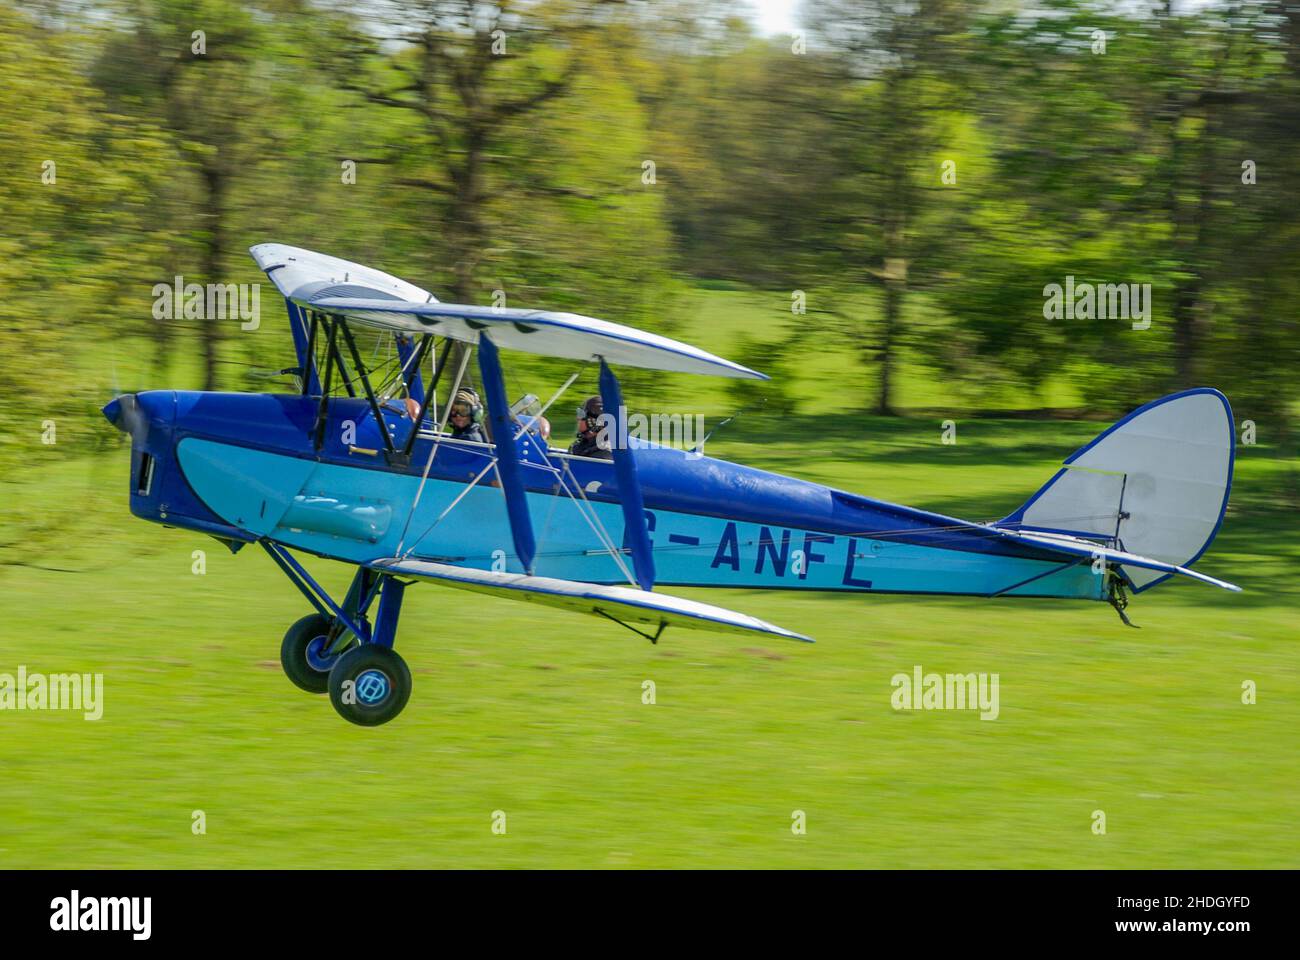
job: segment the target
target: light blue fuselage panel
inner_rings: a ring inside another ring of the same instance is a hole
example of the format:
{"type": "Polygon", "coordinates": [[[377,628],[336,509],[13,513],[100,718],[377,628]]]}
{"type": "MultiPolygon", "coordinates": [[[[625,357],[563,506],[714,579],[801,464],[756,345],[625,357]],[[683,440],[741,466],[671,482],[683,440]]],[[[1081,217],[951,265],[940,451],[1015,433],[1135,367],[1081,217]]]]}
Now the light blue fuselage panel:
{"type": "MultiPolygon", "coordinates": [[[[905,543],[883,528],[879,537],[866,536],[844,513],[868,509],[847,495],[769,474],[761,476],[800,485],[805,514],[824,499],[829,520],[821,530],[789,524],[799,510],[772,511],[769,519],[738,507],[737,501],[713,500],[718,515],[671,507],[667,493],[655,494],[654,453],[674,454],[674,469],[682,469],[678,451],[638,451],[648,457],[646,509],[658,585],[676,585],[917,593],[1103,598],[1103,581],[1086,562],[1065,567],[1060,559],[1013,556],[966,532],[923,526],[905,543]]],[[[302,550],[357,563],[401,555],[480,568],[521,572],[501,488],[490,486],[492,471],[466,493],[466,481],[478,471],[466,468],[463,479],[429,476],[413,516],[408,517],[420,483],[420,475],[331,462],[191,436],[179,440],[176,457],[193,492],[226,523],[302,550]]],[[[536,575],[600,583],[626,583],[627,578],[589,519],[592,512],[614,544],[623,547],[624,515],[617,501],[573,498],[555,482],[549,492],[531,489],[526,498],[536,535],[536,575]]],[[[696,468],[705,476],[734,465],[701,457],[696,468]]],[[[594,494],[601,484],[582,484],[594,494]]]]}

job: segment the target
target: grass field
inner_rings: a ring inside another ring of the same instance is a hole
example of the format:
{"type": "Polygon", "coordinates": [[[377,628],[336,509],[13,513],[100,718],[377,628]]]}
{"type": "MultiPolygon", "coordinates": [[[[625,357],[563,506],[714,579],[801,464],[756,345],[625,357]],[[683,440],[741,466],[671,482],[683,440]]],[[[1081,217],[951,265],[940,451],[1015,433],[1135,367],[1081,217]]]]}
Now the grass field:
{"type": "MultiPolygon", "coordinates": [[[[1197,584],[1169,584],[1135,600],[1131,631],[1104,604],[788,594],[759,591],[681,591],[814,635],[815,646],[669,630],[657,647],[587,618],[424,587],[409,592],[398,643],[416,678],[410,706],[388,727],[358,729],[284,679],[277,660],[280,636],[306,605],[260,550],[231,556],[212,539],[142,523],[126,513],[126,448],[93,459],[78,453],[0,484],[0,587],[10,603],[0,643],[0,671],[103,672],[104,718],[90,723],[74,712],[0,712],[0,864],[11,867],[1300,867],[1300,672],[1295,648],[1300,550],[1295,541],[1295,465],[1264,444],[1240,448],[1233,502],[1219,538],[1197,567],[1245,586],[1238,596],[1197,584]],[[1001,714],[990,723],[971,712],[894,712],[889,678],[920,664],[926,671],[998,673],[1001,714]],[[1245,680],[1258,684],[1258,703],[1241,703],[1245,680]],[[806,813],[807,834],[791,833],[792,812],[806,813]],[[194,575],[192,550],[206,551],[206,574],[194,575]],[[507,833],[491,832],[493,811],[505,811],[507,833]],[[643,681],[655,681],[656,704],[642,704],[643,681]],[[206,834],[190,831],[195,810],[206,814],[206,834]],[[1106,812],[1106,835],[1092,832],[1095,810],[1106,812]]],[[[1004,514],[1024,499],[1101,424],[958,418],[958,444],[942,446],[934,418],[800,417],[739,422],[712,442],[710,453],[785,471],[844,488],[981,520],[1004,514]]],[[[344,567],[314,564],[334,590],[346,584],[344,567]]]]}

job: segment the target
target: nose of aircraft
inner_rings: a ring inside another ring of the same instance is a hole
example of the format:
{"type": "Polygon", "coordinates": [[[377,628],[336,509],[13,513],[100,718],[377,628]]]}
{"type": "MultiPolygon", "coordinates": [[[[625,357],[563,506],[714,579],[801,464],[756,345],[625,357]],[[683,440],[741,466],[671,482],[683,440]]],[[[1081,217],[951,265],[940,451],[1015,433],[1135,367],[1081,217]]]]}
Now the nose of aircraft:
{"type": "Polygon", "coordinates": [[[119,395],[103,407],[102,411],[107,420],[137,443],[143,442],[151,420],[167,424],[175,418],[174,394],[170,391],[156,390],[135,394],[131,393],[119,395]]]}
{"type": "Polygon", "coordinates": [[[116,397],[102,408],[102,412],[108,421],[124,433],[129,432],[124,420],[124,401],[134,404],[134,394],[123,394],[116,397]]]}

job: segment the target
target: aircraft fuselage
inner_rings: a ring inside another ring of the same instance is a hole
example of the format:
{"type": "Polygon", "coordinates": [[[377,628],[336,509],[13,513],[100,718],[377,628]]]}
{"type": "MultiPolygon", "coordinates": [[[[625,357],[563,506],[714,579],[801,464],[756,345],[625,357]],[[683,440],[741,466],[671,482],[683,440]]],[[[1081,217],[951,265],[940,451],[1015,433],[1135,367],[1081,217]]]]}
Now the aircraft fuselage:
{"type": "MultiPolygon", "coordinates": [[[[523,572],[514,550],[502,491],[495,485],[492,446],[443,438],[422,481],[436,437],[428,429],[416,440],[409,463],[390,463],[365,398],[331,398],[319,450],[312,444],[319,399],[297,395],[149,391],[134,396],[147,428],[133,432],[131,511],[144,519],[208,533],[232,544],[265,539],[322,556],[359,564],[402,555],[478,568],[523,572]]],[[[982,525],[873,499],[742,465],[632,440],[659,585],[830,590],[901,593],[1038,596],[1104,599],[1104,580],[1086,564],[1063,564],[1060,557],[1026,544],[1009,542],[982,525]]],[[[624,583],[628,579],[609,546],[623,547],[624,521],[613,463],[548,451],[534,435],[526,432],[516,440],[537,544],[535,574],[594,583],[624,583]]],[[[413,426],[395,405],[384,415],[399,449],[413,426]]]]}

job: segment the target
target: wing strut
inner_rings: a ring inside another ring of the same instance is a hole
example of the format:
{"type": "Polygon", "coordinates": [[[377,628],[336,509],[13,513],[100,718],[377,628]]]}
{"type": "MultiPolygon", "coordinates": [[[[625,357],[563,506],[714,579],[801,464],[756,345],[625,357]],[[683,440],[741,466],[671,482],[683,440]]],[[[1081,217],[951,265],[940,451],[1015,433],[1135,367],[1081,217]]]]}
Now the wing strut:
{"type": "Polygon", "coordinates": [[[479,341],[478,359],[486,396],[498,466],[516,552],[526,572],[532,574],[536,547],[509,409],[499,358],[499,351],[485,334],[479,341]]]}
{"type": "MultiPolygon", "coordinates": [[[[611,446],[620,502],[625,520],[625,544],[630,548],[637,581],[643,591],[653,590],[655,575],[651,543],[649,537],[642,493],[632,450],[624,443],[623,430],[619,429],[611,446]]],[[[623,402],[619,381],[602,357],[599,380],[604,410],[617,418],[616,425],[622,420],[623,402]]]]}
{"type": "Polygon", "coordinates": [[[593,613],[602,616],[657,645],[658,638],[662,635],[668,624],[667,620],[661,620],[656,631],[652,634],[641,630],[607,613],[603,609],[597,608],[593,608],[593,613]]]}
{"type": "MultiPolygon", "coordinates": [[[[413,337],[394,334],[402,373],[408,396],[418,404],[423,404],[425,393],[420,368],[432,338],[431,334],[423,335],[417,347],[413,337]]],[[[418,420],[412,433],[418,433],[418,420]]]]}
{"type": "Polygon", "coordinates": [[[309,329],[302,309],[286,298],[286,305],[290,319],[291,331],[298,360],[303,394],[313,396],[320,393],[320,384],[314,361],[314,343],[315,325],[314,318],[309,329]]]}

